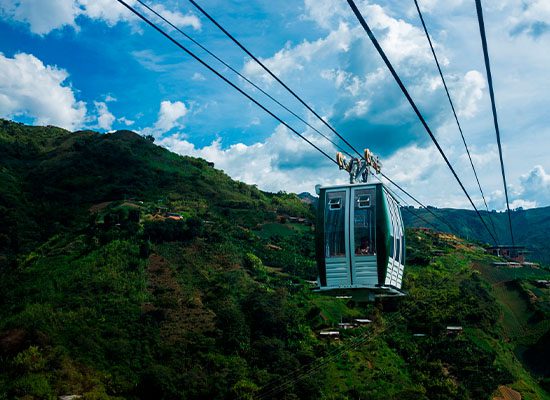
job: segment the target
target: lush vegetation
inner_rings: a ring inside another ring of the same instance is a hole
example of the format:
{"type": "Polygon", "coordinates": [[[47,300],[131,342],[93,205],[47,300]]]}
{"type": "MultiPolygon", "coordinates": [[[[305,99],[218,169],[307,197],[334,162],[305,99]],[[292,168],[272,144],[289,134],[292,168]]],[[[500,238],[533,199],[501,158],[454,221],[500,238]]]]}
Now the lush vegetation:
{"type": "Polygon", "coordinates": [[[548,279],[550,273],[542,269],[523,271],[521,276],[509,270],[494,270],[483,249],[450,235],[420,230],[408,231],[409,264],[404,282],[408,297],[367,304],[318,295],[310,290],[316,275],[313,241],[313,209],[291,193],[271,194],[232,180],[204,160],[177,156],[128,131],[105,135],[89,132],[70,133],[56,128],[29,127],[5,121],[0,123],[0,212],[2,217],[0,259],[0,399],[55,399],[62,395],[78,394],[87,399],[212,399],[236,398],[305,399],[490,399],[500,385],[508,385],[527,399],[549,399],[547,360],[550,289],[534,287],[533,279],[548,279]],[[341,331],[339,340],[321,338],[318,332],[358,318],[370,318],[373,323],[341,331]],[[449,334],[447,326],[462,326],[460,333],[449,334]]]}
{"type": "MultiPolygon", "coordinates": [[[[427,221],[440,230],[457,234],[470,240],[493,244],[493,240],[473,210],[449,209],[442,209],[429,207],[432,213],[423,209],[415,209],[411,212],[405,208],[403,214],[407,226],[416,227],[425,226],[427,221]]],[[[528,259],[550,267],[550,248],[548,241],[550,234],[550,207],[524,210],[520,208],[511,211],[511,217],[515,238],[515,243],[526,247],[529,252],[528,259]]],[[[512,243],[510,236],[509,225],[507,213],[493,211],[489,213],[480,209],[481,215],[491,230],[494,224],[496,236],[500,244],[508,245],[512,243]]]]}

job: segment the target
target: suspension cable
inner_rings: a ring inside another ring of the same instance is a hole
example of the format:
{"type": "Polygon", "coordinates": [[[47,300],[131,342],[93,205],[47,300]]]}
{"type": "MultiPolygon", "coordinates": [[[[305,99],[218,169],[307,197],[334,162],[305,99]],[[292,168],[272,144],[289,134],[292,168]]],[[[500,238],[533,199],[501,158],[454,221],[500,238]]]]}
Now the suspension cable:
{"type": "Polygon", "coordinates": [[[420,19],[434,59],[446,93],[450,105],[467,154],[479,189],[492,226],[493,232],[498,243],[498,237],[494,222],[489,210],[475,167],[467,144],[452,100],[448,88],[447,84],[441,69],[439,61],[429,34],[421,11],[417,0],[414,0],[415,5],[420,19]]]}
{"type": "Polygon", "coordinates": [[[393,185],[405,194],[410,198],[422,208],[424,209],[442,223],[448,227],[451,232],[456,232],[456,230],[451,227],[447,221],[446,221],[441,217],[436,214],[416,198],[386,175],[383,173],[380,174],[393,185]]]}
{"type": "Polygon", "coordinates": [[[153,28],[168,39],[178,47],[196,60],[228,84],[271,116],[317,150],[327,158],[334,163],[338,163],[324,151],[301,134],[255,99],[208,64],[159,27],[157,25],[131,6],[127,4],[124,0],[116,0],[153,28]]]}
{"type": "Polygon", "coordinates": [[[286,106],[272,96],[256,84],[242,74],[199,42],[186,33],[165,17],[141,0],[136,1],[163,21],[181,34],[208,54],[214,58],[223,65],[255,88],[271,100],[277,104],[310,128],[316,132],[331,143],[342,152],[351,157],[351,154],[341,147],[331,139],[286,106]]]}
{"type": "Polygon", "coordinates": [[[362,26],[371,40],[376,49],[388,68],[422,124],[443,158],[447,165],[477,214],[485,228],[497,246],[498,244],[496,239],[488,227],[463,184],[428,125],[403,83],[390,62],[358,8],[353,0],[347,0],[348,3],[362,26]]]}
{"type": "Polygon", "coordinates": [[[479,25],[481,39],[483,50],[490,96],[491,100],[492,111],[498,147],[501,170],[506,200],[507,209],[509,226],[512,243],[515,246],[511,217],[508,192],[505,173],[504,165],[501,142],[500,133],[498,122],[492,78],[490,66],[490,61],[488,51],[483,14],[482,5],[480,0],[476,0],[476,7],[479,25]]]}
{"type": "MultiPolygon", "coordinates": [[[[400,207],[406,210],[413,215],[424,222],[429,225],[435,230],[439,230],[435,225],[430,222],[414,211],[414,207],[411,205],[402,197],[395,191],[390,188],[389,185],[386,185],[385,188],[405,206],[400,207]],[[413,209],[409,208],[412,207],[413,209]]],[[[383,183],[382,181],[377,175],[373,174],[372,176],[374,176],[379,182],[383,183]]]]}
{"type": "Polygon", "coordinates": [[[317,118],[335,134],[356,153],[361,157],[363,157],[354,147],[323,118],[310,106],[278,77],[263,63],[255,56],[239,41],[198,4],[193,0],[188,1],[195,6],[200,12],[214,24],[229,38],[260,66],[273,78],[304,106],[317,118]]]}

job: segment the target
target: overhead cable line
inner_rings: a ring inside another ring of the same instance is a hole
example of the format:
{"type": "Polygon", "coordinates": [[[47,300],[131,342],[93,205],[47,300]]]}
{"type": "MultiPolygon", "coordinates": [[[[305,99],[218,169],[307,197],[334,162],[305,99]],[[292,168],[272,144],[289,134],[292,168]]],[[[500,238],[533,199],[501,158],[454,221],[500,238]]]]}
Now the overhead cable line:
{"type": "Polygon", "coordinates": [[[252,86],[288,112],[307,126],[316,132],[331,143],[337,148],[348,156],[353,157],[348,152],[331,139],[286,106],[272,96],[256,84],[211,51],[199,42],[186,33],[165,17],[141,0],[136,1],[163,21],[181,34],[204,51],[252,86]]]}
{"type": "Polygon", "coordinates": [[[386,175],[383,173],[380,174],[393,185],[405,194],[421,207],[431,214],[438,220],[448,227],[450,231],[455,231],[444,219],[436,214],[416,198],[386,175]]]}
{"type": "Polygon", "coordinates": [[[316,117],[356,153],[362,158],[363,156],[339,133],[323,118],[310,106],[297,94],[278,77],[263,63],[255,56],[237,39],[230,33],[198,4],[193,0],[188,1],[195,6],[199,11],[213,23],[229,38],[260,66],[274,79],[281,85],[316,117]]]}
{"type": "Polygon", "coordinates": [[[498,122],[492,78],[490,66],[490,61],[488,51],[482,7],[480,0],[476,0],[476,7],[482,44],[483,50],[490,96],[491,99],[492,111],[497,141],[499,154],[501,170],[506,200],[507,209],[509,226],[512,245],[515,245],[511,217],[507,185],[504,166],[501,142],[500,133],[498,122]]]}
{"type": "MultiPolygon", "coordinates": [[[[364,156],[327,122],[321,117],[304,101],[290,88],[254,55],[237,39],[230,33],[207,12],[194,0],[189,0],[189,2],[195,6],[199,11],[213,23],[228,37],[259,65],[272,77],[280,84],[311,112],[333,132],[353,150],[360,158],[364,159],[364,156]]],[[[442,222],[450,228],[450,226],[442,219],[417,200],[393,181],[383,174],[381,174],[420,205],[442,222]]],[[[350,156],[349,153],[345,153],[350,156]]]]}
{"type": "MultiPolygon", "coordinates": [[[[212,72],[222,79],[227,83],[257,105],[270,115],[297,135],[332,161],[335,162],[333,158],[314,144],[261,104],[218,72],[172,37],[161,29],[155,24],[126,3],[122,0],[117,0],[127,8],[152,27],[202,64],[212,72]]],[[[232,70],[232,68],[189,36],[182,32],[166,19],[161,16],[141,1],[137,1],[144,6],[171,26],[176,29],[194,43],[218,60],[227,67],[232,70]]],[[[413,196],[388,177],[382,173],[385,178],[411,198],[435,217],[448,226],[446,222],[419,201],[413,196]]],[[[357,150],[350,145],[351,148],[363,158],[357,151],[357,150]]],[[[248,82],[252,84],[250,81],[243,77],[248,82]]],[[[288,111],[295,115],[289,109],[288,111]]],[[[453,229],[449,226],[452,231],[453,229]]]]}
{"type": "Polygon", "coordinates": [[[467,144],[452,100],[437,56],[431,39],[429,34],[421,11],[417,0],[414,0],[415,5],[424,30],[427,39],[438,70],[450,105],[464,145],[479,189],[486,209],[488,213],[489,218],[495,237],[498,242],[498,237],[495,226],[488,207],[474,164],[467,144]]]}
{"type": "MultiPolygon", "coordinates": [[[[341,139],[361,158],[364,159],[364,156],[327,122],[321,117],[304,101],[290,88],[254,55],[238,40],[219,23],[194,0],[189,0],[197,9],[213,23],[228,37],[236,44],[271,76],[299,101],[341,139]]],[[[381,174],[420,205],[450,228],[448,224],[398,185],[386,176],[381,174]]],[[[350,156],[349,153],[345,153],[350,156]]]]}
{"type": "Polygon", "coordinates": [[[485,228],[495,243],[495,244],[499,245],[493,234],[489,229],[486,223],[457,174],[431,130],[409,93],[387,57],[364,18],[353,0],[346,0],[362,26],[371,40],[376,49],[388,68],[422,124],[443,158],[458,183],[474,209],[485,228]]]}
{"type": "MultiPolygon", "coordinates": [[[[390,188],[387,184],[386,189],[404,205],[402,208],[410,213],[427,224],[431,226],[435,231],[439,230],[436,226],[424,218],[419,214],[414,211],[414,206],[411,205],[404,199],[395,191],[391,189],[390,188]]],[[[383,183],[382,180],[375,175],[373,175],[376,179],[382,183],[383,183]]],[[[426,210],[428,210],[427,207],[426,210]]]]}
{"type": "Polygon", "coordinates": [[[134,8],[126,3],[124,0],[116,0],[153,28],[168,39],[182,50],[192,57],[228,84],[271,116],[321,153],[327,158],[334,163],[338,163],[324,151],[301,134],[255,99],[224,76],[192,52],[146,17],[134,8]]]}

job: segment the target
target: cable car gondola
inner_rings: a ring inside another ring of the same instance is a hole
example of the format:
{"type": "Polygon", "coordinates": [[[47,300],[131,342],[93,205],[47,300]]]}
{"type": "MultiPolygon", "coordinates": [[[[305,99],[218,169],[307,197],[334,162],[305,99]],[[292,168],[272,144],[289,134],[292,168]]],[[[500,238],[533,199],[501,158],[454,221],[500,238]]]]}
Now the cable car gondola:
{"type": "Polygon", "coordinates": [[[358,299],[372,300],[376,297],[405,295],[401,290],[405,259],[405,231],[399,203],[386,187],[381,183],[367,183],[370,165],[379,172],[379,162],[370,156],[369,150],[365,150],[365,160],[354,159],[348,164],[339,153],[337,157],[338,165],[350,173],[350,184],[316,187],[319,200],[316,234],[316,255],[319,275],[317,291],[337,295],[348,295],[358,299]]]}

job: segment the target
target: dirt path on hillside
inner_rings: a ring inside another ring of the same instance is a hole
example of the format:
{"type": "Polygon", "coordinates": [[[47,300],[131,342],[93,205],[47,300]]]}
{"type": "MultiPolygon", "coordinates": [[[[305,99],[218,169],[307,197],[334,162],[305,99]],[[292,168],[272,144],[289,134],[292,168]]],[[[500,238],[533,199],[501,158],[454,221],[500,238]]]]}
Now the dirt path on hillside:
{"type": "Polygon", "coordinates": [[[215,314],[203,305],[200,294],[196,291],[185,290],[178,281],[176,273],[168,261],[160,255],[154,253],[149,256],[146,273],[148,282],[147,289],[153,297],[153,301],[142,305],[143,312],[152,314],[156,320],[160,322],[160,334],[163,339],[171,343],[175,343],[184,339],[191,333],[206,334],[213,331],[215,327],[215,314]]]}

